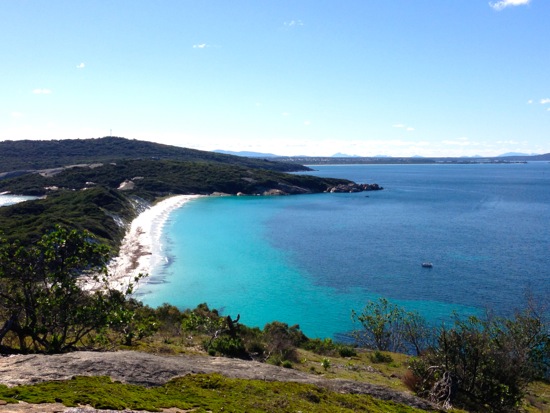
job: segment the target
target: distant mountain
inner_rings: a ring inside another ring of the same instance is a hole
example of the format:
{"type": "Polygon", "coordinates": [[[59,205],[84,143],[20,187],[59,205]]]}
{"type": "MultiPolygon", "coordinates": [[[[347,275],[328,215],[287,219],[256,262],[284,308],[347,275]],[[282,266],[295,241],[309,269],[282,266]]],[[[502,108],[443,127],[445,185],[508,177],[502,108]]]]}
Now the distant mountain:
{"type": "Polygon", "coordinates": [[[225,154],[229,155],[245,157],[262,158],[266,158],[279,157],[279,155],[272,154],[270,153],[266,153],[247,151],[237,151],[239,152],[232,151],[228,151],[219,149],[212,151],[215,153],[225,154]]]}
{"type": "Polygon", "coordinates": [[[344,158],[348,158],[361,157],[358,155],[352,155],[341,153],[337,153],[333,155],[330,157],[344,158]]]}
{"type": "Polygon", "coordinates": [[[520,156],[534,156],[539,154],[533,153],[529,154],[525,153],[513,152],[509,152],[496,156],[499,157],[503,157],[520,156]]]}

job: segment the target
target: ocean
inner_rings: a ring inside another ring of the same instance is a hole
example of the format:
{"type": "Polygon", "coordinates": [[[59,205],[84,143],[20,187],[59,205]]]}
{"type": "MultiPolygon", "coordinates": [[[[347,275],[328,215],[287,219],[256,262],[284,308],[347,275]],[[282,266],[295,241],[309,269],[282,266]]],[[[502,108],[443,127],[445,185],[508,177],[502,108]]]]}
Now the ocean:
{"type": "Polygon", "coordinates": [[[274,320],[299,325],[307,336],[338,338],[356,328],[351,319],[351,310],[360,311],[369,300],[385,297],[410,311],[417,311],[435,324],[449,319],[454,311],[461,315],[482,314],[487,309],[506,316],[524,304],[528,291],[543,300],[550,298],[550,163],[533,162],[525,164],[475,164],[314,166],[313,175],[351,179],[356,182],[377,183],[386,189],[382,191],[347,194],[322,194],[279,197],[207,197],[188,202],[169,216],[162,237],[163,264],[152,269],[149,279],[138,290],[140,299],[153,307],[166,302],[182,308],[192,308],[203,302],[235,318],[239,313],[243,324],[261,327],[274,320]],[[433,262],[433,268],[422,268],[424,261],[433,262]]]}

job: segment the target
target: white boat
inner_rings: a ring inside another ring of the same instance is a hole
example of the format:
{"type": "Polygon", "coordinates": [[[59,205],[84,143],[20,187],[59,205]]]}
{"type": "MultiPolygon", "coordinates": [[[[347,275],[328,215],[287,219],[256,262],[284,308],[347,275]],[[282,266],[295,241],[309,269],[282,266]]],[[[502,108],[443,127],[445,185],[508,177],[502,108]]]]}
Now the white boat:
{"type": "Polygon", "coordinates": [[[427,268],[432,268],[433,266],[434,265],[430,262],[423,262],[422,265],[422,267],[427,268]]]}

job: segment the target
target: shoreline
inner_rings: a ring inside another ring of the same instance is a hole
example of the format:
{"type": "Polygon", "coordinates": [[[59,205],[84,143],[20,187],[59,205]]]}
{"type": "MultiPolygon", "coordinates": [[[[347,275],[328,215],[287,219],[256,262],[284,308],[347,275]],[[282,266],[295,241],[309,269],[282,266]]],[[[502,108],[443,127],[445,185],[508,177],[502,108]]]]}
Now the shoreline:
{"type": "MultiPolygon", "coordinates": [[[[150,275],[151,270],[162,260],[162,248],[160,240],[162,235],[162,231],[171,213],[189,201],[203,196],[200,195],[176,195],[165,199],[153,205],[141,213],[132,221],[126,234],[121,244],[118,256],[112,259],[107,266],[109,277],[109,287],[123,291],[130,283],[134,283],[135,278],[140,274],[150,275]]],[[[134,293],[139,288],[138,282],[134,284],[134,293]]]]}

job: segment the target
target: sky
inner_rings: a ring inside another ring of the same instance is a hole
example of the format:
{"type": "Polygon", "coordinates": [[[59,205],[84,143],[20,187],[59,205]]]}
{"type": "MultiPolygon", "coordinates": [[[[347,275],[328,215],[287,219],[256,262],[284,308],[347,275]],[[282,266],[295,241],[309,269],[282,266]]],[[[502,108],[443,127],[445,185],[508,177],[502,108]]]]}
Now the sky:
{"type": "Polygon", "coordinates": [[[88,139],[112,135],[204,150],[252,151],[282,155],[330,156],[336,153],[364,156],[495,156],[505,153],[550,153],[550,0],[352,0],[342,1],[322,0],[115,0],[4,0],[0,2],[0,140],[88,139]]]}

